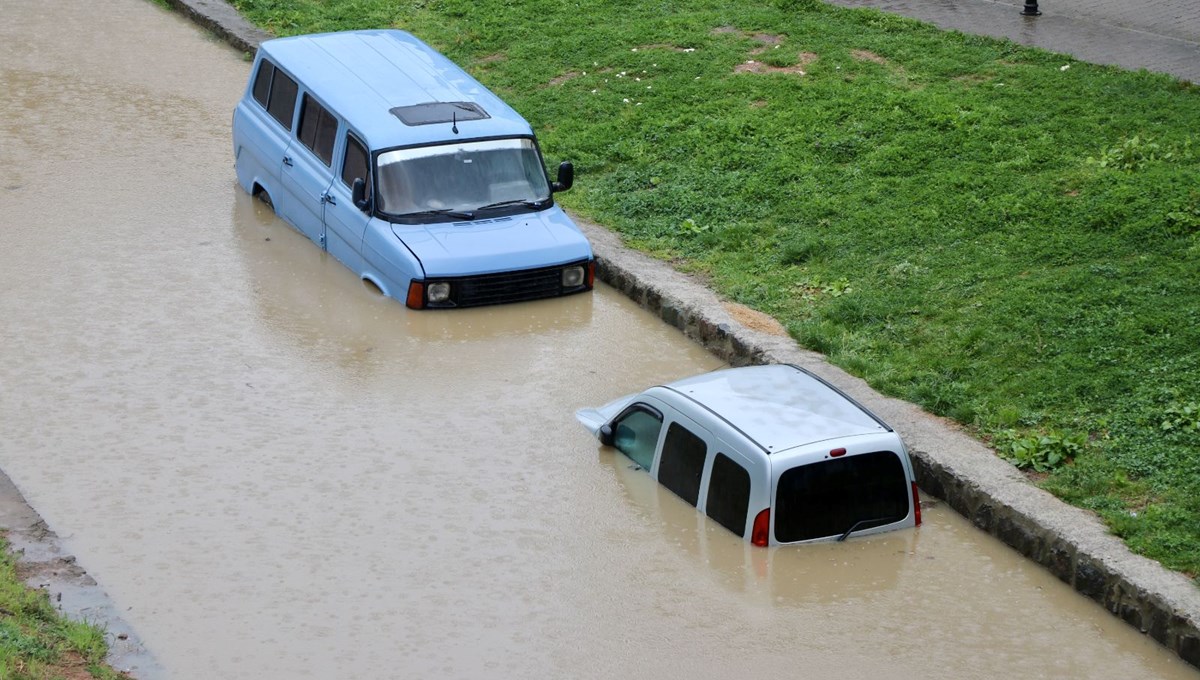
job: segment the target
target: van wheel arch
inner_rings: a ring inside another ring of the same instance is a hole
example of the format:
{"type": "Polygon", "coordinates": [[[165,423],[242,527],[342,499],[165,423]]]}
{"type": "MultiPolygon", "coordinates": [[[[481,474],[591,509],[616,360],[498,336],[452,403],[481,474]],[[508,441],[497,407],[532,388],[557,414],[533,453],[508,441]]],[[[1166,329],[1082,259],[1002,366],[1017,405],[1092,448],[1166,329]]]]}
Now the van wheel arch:
{"type": "Polygon", "coordinates": [[[273,210],[274,210],[273,201],[269,193],[261,185],[256,183],[254,187],[252,195],[261,201],[273,210]]]}
{"type": "Polygon", "coordinates": [[[367,289],[384,297],[390,297],[388,293],[381,283],[372,276],[367,274],[361,276],[362,282],[367,289]]]}

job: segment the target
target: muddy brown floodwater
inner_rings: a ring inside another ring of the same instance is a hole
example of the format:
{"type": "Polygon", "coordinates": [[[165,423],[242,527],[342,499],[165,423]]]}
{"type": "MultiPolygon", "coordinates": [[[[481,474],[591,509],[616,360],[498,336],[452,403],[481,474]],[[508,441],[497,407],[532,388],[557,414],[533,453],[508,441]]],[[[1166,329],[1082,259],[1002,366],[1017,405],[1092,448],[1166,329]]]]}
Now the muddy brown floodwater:
{"type": "Polygon", "coordinates": [[[588,437],[571,413],[652,383],[718,367],[719,362],[602,285],[590,296],[454,313],[413,313],[377,295],[235,187],[229,121],[249,70],[246,60],[177,16],[141,0],[57,3],[5,0],[0,32],[0,348],[0,465],[111,596],[171,678],[622,677],[1051,677],[1196,678],[1176,658],[943,508],[929,507],[921,529],[839,544],[772,550],[754,549],[711,523],[588,437]]]}

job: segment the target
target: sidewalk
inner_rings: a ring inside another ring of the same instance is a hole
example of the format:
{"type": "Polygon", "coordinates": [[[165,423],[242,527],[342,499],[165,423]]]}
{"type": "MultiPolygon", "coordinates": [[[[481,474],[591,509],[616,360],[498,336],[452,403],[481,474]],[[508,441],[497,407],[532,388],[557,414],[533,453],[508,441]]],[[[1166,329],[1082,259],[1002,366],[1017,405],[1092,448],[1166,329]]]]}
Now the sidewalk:
{"type": "Polygon", "coordinates": [[[1017,43],[1069,54],[1083,61],[1165,73],[1200,84],[1200,6],[1193,0],[1038,0],[1041,17],[1022,16],[1023,0],[827,0],[830,4],[854,8],[870,7],[928,22],[943,28],[1010,39],[1017,43]]]}

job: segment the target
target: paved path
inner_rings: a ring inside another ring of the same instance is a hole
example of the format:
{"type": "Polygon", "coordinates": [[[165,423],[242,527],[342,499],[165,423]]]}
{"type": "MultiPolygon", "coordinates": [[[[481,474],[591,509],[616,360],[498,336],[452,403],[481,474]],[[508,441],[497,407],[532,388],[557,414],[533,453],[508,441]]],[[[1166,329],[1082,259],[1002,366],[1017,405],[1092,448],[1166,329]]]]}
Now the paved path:
{"type": "Polygon", "coordinates": [[[1021,44],[1069,54],[1083,61],[1165,73],[1200,84],[1200,4],[1195,0],[1043,0],[1037,3],[1042,15],[1035,17],[1021,16],[1024,0],[826,0],[833,4],[846,7],[870,7],[923,20],[948,29],[1007,38],[1021,44]]]}

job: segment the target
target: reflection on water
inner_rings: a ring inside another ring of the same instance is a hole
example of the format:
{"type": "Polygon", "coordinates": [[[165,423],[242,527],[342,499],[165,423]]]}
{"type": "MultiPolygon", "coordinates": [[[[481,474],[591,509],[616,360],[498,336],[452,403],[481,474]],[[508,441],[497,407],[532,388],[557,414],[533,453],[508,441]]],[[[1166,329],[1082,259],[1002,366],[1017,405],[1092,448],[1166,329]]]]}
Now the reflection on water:
{"type": "Polygon", "coordinates": [[[356,277],[242,193],[234,181],[228,123],[250,65],[178,17],[142,0],[77,3],[6,0],[0,38],[0,113],[0,206],[5,246],[0,291],[4,359],[0,366],[0,464],[115,601],[174,678],[619,677],[1196,677],[1173,657],[950,513],[929,507],[922,528],[828,545],[763,550],[748,546],[606,450],[576,424],[573,412],[654,384],[721,367],[720,362],[603,285],[590,295],[476,310],[416,313],[366,290],[356,277]]]}

